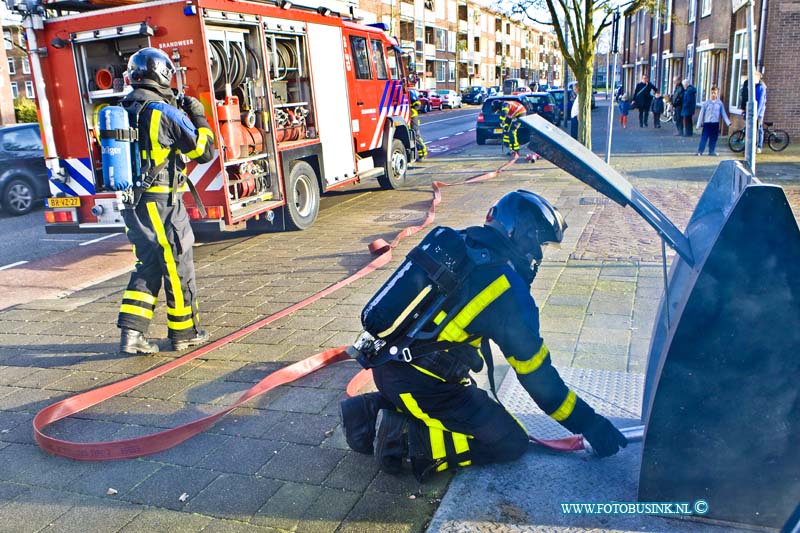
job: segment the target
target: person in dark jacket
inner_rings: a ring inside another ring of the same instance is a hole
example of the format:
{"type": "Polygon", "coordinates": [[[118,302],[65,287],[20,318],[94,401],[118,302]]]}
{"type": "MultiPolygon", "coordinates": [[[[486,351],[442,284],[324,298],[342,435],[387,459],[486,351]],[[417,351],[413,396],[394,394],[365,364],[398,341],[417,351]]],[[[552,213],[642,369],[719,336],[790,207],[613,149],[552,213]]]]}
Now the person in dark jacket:
{"type": "Polygon", "coordinates": [[[693,134],[694,125],[693,124],[693,117],[696,106],[696,88],[692,85],[690,83],[688,79],[684,79],[682,83],[684,90],[680,115],[683,129],[683,135],[690,138],[693,134]]]}
{"type": "Polygon", "coordinates": [[[683,102],[683,98],[684,90],[680,76],[676,76],[673,78],[674,86],[673,92],[671,97],[672,113],[673,118],[677,131],[676,135],[681,136],[683,135],[683,121],[681,117],[681,110],[683,102]]]}
{"type": "Polygon", "coordinates": [[[639,117],[640,127],[648,127],[648,120],[653,96],[652,95],[657,89],[649,80],[649,76],[644,74],[641,81],[635,86],[633,94],[633,105],[639,112],[639,117]]]}
{"type": "MultiPolygon", "coordinates": [[[[560,242],[567,225],[560,213],[542,196],[519,189],[505,195],[490,209],[483,227],[470,227],[460,232],[471,257],[481,257],[450,301],[467,302],[441,329],[437,342],[447,341],[455,345],[424,353],[430,341],[415,341],[409,346],[409,361],[391,360],[372,369],[378,392],[356,396],[340,403],[340,413],[347,443],[354,451],[375,455],[379,467],[387,473],[399,473],[407,457],[417,479],[422,481],[431,473],[464,466],[516,460],[529,448],[528,432],[501,404],[495,401],[469,377],[470,369],[477,371],[491,354],[487,353],[489,338],[499,346],[524,388],[543,411],[573,433],[582,433],[599,456],[611,456],[628,442],[609,420],[600,415],[565,384],[552,364],[549,350],[540,335],[538,309],[531,295],[530,287],[542,258],[542,245],[560,242]]],[[[445,308],[432,321],[434,329],[448,309],[447,302],[445,308]]]]}
{"type": "Polygon", "coordinates": [[[194,237],[182,197],[187,188],[183,156],[201,163],[212,161],[214,151],[214,138],[200,100],[186,95],[179,103],[170,88],[176,70],[167,53],[155,48],[143,48],[132,55],[128,63],[128,75],[134,90],[125,97],[121,103],[131,116],[138,117],[142,175],[135,178],[134,187],[138,202],[121,210],[128,238],[134,246],[137,263],[124,294],[116,325],[121,329],[120,352],[132,354],[158,352],[158,346],[147,339],[146,335],[162,284],[166,294],[168,335],[176,352],[207,342],[209,334],[200,328],[192,246],[194,237]]]}
{"type": "Polygon", "coordinates": [[[651,106],[651,110],[653,115],[654,125],[655,128],[661,128],[660,123],[661,116],[664,111],[664,101],[662,96],[660,92],[656,90],[651,106]]]}

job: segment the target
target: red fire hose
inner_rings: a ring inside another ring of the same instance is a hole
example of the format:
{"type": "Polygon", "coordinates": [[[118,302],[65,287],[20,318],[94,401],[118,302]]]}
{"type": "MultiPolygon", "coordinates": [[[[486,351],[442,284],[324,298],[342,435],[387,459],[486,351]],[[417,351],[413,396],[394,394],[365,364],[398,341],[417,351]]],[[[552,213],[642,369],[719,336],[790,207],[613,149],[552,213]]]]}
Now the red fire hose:
{"type": "MultiPolygon", "coordinates": [[[[220,347],[243,337],[320,299],[387,264],[392,259],[392,250],[401,240],[422,230],[434,221],[436,207],[441,201],[441,189],[452,185],[433,181],[433,198],[425,219],[421,224],[405,228],[388,244],[380,238],[369,245],[370,251],[379,255],[354,274],[295,304],[223,337],[168,363],[139,375],[67,398],[42,409],[33,419],[34,439],[43,450],[53,454],[80,460],[97,461],[140,457],[168,449],[212,426],[218,420],[244,403],[280,385],[290,383],[319,369],[337,362],[349,359],[343,347],[324,351],[271,373],[243,394],[231,405],[211,415],[171,429],[135,438],[114,441],[87,443],[62,440],[46,435],[43,431],[48,425],[131,390],[220,347]]],[[[532,439],[536,442],[554,449],[566,451],[583,449],[583,439],[579,436],[553,441],[532,439]]],[[[352,396],[371,381],[371,372],[361,371],[347,385],[347,394],[352,396]]],[[[496,170],[461,183],[473,183],[493,178],[516,161],[516,157],[496,170]]]]}

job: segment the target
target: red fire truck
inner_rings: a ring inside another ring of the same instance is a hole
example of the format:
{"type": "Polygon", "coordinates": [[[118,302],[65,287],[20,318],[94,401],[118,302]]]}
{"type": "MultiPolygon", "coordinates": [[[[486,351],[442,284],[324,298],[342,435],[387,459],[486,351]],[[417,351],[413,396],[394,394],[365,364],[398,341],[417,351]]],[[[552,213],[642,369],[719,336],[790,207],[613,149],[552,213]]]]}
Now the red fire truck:
{"type": "Polygon", "coordinates": [[[175,90],[200,98],[215,133],[217,154],[213,162],[187,165],[187,175],[194,184],[207,212],[203,219],[190,194],[184,196],[195,229],[235,230],[251,220],[272,220],[278,211],[287,228],[305,229],[315,221],[321,193],[374,176],[385,189],[403,185],[409,160],[416,160],[416,145],[409,125],[409,92],[401,50],[382,28],[359,24],[327,8],[297,8],[288,0],[164,0],[138,3],[130,0],[59,0],[42,4],[20,0],[14,8],[23,15],[41,116],[41,124],[52,193],[45,216],[47,233],[123,231],[118,194],[103,187],[97,116],[103,107],[116,104],[131,89],[125,80],[126,60],[138,49],[149,46],[166,50],[179,70],[175,90]]]}

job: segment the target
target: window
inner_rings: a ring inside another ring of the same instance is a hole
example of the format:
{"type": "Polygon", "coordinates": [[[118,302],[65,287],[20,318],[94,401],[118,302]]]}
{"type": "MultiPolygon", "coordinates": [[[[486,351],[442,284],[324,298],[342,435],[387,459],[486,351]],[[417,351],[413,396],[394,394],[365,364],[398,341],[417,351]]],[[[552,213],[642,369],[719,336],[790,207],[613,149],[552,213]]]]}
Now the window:
{"type": "Polygon", "coordinates": [[[449,31],[447,32],[448,46],[448,50],[451,54],[456,52],[456,44],[457,36],[455,32],[449,31]]]}
{"type": "Polygon", "coordinates": [[[651,21],[651,39],[657,38],[659,25],[660,0],[656,0],[654,10],[650,13],[651,21]]]}
{"type": "Polygon", "coordinates": [[[10,57],[9,57],[7,61],[8,61],[8,71],[9,75],[13,75],[16,74],[15,59],[10,57]]]}
{"type": "Polygon", "coordinates": [[[4,35],[5,47],[6,50],[11,50],[12,48],[12,39],[11,32],[9,31],[3,31],[4,35]]]}
{"type": "Polygon", "coordinates": [[[32,81],[26,81],[25,83],[26,97],[29,99],[34,99],[35,97],[33,83],[32,81]]]}
{"type": "Polygon", "coordinates": [[[436,61],[436,82],[446,82],[447,66],[447,61],[436,61]]]}
{"type": "Polygon", "coordinates": [[[26,40],[25,33],[22,31],[18,31],[17,34],[19,46],[23,47],[21,48],[26,48],[26,40]]]}
{"type": "Polygon", "coordinates": [[[710,63],[711,55],[710,51],[701,51],[697,53],[698,76],[696,85],[697,93],[697,100],[698,104],[706,100],[708,94],[710,89],[711,81],[710,63]]]}
{"type": "Polygon", "coordinates": [[[436,50],[445,51],[447,46],[446,39],[446,30],[437,28],[433,31],[435,31],[435,46],[436,50]]]}
{"type": "Polygon", "coordinates": [[[657,75],[658,59],[657,54],[651,54],[650,60],[650,64],[649,79],[652,80],[657,80],[657,75]]]}
{"type": "Polygon", "coordinates": [[[730,78],[731,82],[730,89],[728,93],[728,105],[730,112],[740,114],[738,98],[739,90],[746,75],[747,55],[746,44],[746,29],[735,32],[733,41],[732,56],[732,64],[730,78]]]}
{"type": "Polygon", "coordinates": [[[357,36],[351,36],[350,38],[353,58],[354,60],[356,79],[371,79],[372,77],[367,49],[366,38],[357,36]]]}
{"type": "MultiPolygon", "coordinates": [[[[403,58],[401,54],[397,50],[393,50],[388,56],[389,70],[391,74],[392,79],[398,80],[402,78],[402,74],[399,66],[402,64],[403,58]]],[[[407,72],[412,72],[415,70],[407,64],[406,69],[407,72]]],[[[413,56],[407,56],[407,59],[413,60],[413,56]]]]}
{"type": "Polygon", "coordinates": [[[377,79],[382,80],[388,79],[388,75],[385,61],[383,45],[380,41],[371,40],[372,54],[375,63],[377,79]]]}
{"type": "Polygon", "coordinates": [[[2,142],[4,150],[9,151],[34,150],[42,150],[42,143],[39,136],[38,129],[28,127],[24,127],[7,132],[3,134],[2,142]]]}
{"type": "Polygon", "coordinates": [[[30,74],[30,65],[29,60],[27,57],[23,57],[22,60],[22,70],[23,74],[30,74]]]}
{"type": "Polygon", "coordinates": [[[18,84],[17,82],[11,82],[10,87],[11,85],[12,98],[16,99],[19,95],[18,84]]]}
{"type": "Polygon", "coordinates": [[[671,29],[672,8],[673,0],[666,0],[664,18],[662,26],[663,28],[663,33],[670,33],[671,29]]]}
{"type": "Polygon", "coordinates": [[[640,44],[645,44],[644,19],[644,11],[641,10],[637,12],[637,31],[639,35],[640,40],[640,44]]]}
{"type": "Polygon", "coordinates": [[[686,52],[686,77],[690,83],[693,81],[694,57],[694,44],[688,44],[686,52]]]}
{"type": "Polygon", "coordinates": [[[452,61],[448,62],[449,77],[449,81],[453,82],[454,80],[455,82],[455,62],[452,61]]]}
{"type": "Polygon", "coordinates": [[[702,0],[701,8],[702,7],[701,13],[701,17],[705,17],[711,14],[712,8],[712,0],[702,0]]]}
{"type": "Polygon", "coordinates": [[[689,5],[688,22],[690,23],[695,22],[696,16],[696,14],[697,0],[689,0],[689,5]]]}

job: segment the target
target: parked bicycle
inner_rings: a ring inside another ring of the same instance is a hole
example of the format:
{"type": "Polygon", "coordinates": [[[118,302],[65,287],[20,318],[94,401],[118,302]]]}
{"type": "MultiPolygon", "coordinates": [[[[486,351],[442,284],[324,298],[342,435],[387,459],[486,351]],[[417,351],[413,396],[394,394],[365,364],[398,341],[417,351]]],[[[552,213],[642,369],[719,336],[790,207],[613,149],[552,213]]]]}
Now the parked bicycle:
{"type": "MultiPolygon", "coordinates": [[[[783,150],[790,144],[790,137],[786,131],[777,129],[772,129],[773,122],[764,122],[764,138],[768,146],[774,151],[778,152],[783,150]]],[[[745,130],[741,129],[731,133],[728,140],[728,144],[731,151],[739,153],[745,151],[745,130]]]]}

